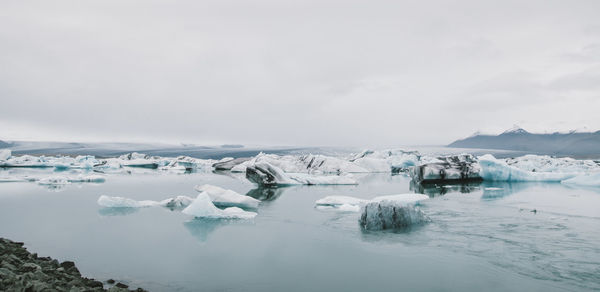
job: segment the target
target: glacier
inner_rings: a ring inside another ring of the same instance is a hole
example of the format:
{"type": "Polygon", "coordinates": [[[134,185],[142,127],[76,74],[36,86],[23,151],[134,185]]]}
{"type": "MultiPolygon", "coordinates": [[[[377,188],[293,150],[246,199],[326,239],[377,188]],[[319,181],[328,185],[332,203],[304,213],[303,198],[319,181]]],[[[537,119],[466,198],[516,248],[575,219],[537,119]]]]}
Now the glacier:
{"type": "Polygon", "coordinates": [[[10,149],[4,149],[0,150],[0,161],[5,161],[9,159],[12,155],[12,153],[10,149]]]}
{"type": "Polygon", "coordinates": [[[260,201],[254,198],[247,196],[242,195],[232,190],[224,189],[220,187],[212,185],[207,184],[200,186],[199,185],[195,186],[195,190],[202,193],[206,193],[210,198],[213,204],[219,207],[238,207],[245,208],[254,209],[258,208],[260,201]]]}
{"type": "Polygon", "coordinates": [[[111,196],[101,195],[97,201],[98,205],[108,208],[140,208],[160,206],[168,208],[173,210],[176,209],[182,209],[186,207],[191,204],[194,199],[186,196],[178,196],[160,201],[146,200],[135,200],[128,198],[115,196],[111,196]]]}
{"type": "Polygon", "coordinates": [[[217,208],[212,202],[209,196],[205,192],[201,192],[196,198],[189,206],[182,210],[182,213],[193,216],[197,218],[211,218],[234,219],[251,219],[256,217],[257,213],[255,212],[244,211],[243,209],[236,207],[231,207],[223,209],[217,208]]]}

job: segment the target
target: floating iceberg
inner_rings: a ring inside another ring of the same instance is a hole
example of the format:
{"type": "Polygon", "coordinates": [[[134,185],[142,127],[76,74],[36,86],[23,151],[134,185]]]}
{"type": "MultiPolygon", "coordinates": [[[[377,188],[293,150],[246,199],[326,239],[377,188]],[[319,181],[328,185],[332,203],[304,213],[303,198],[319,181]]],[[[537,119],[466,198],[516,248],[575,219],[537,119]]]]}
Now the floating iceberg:
{"type": "Polygon", "coordinates": [[[230,207],[222,210],[216,207],[212,202],[209,196],[205,192],[201,192],[197,197],[189,206],[185,208],[182,212],[186,214],[191,215],[197,218],[212,218],[235,219],[252,219],[258,214],[254,212],[249,212],[237,207],[230,207]]]}
{"type": "Polygon", "coordinates": [[[370,200],[353,197],[347,196],[328,196],[323,198],[316,201],[316,205],[319,206],[329,206],[334,207],[344,205],[354,205],[359,206],[369,201],[370,200]]]}
{"type": "Polygon", "coordinates": [[[494,158],[491,154],[487,154],[479,157],[479,164],[481,168],[481,176],[484,180],[497,181],[550,181],[559,182],[577,176],[578,173],[558,172],[547,172],[527,171],[507,164],[507,162],[494,158]]]}
{"type": "Polygon", "coordinates": [[[232,190],[224,189],[217,186],[205,184],[205,185],[195,187],[195,191],[206,193],[210,198],[213,204],[220,207],[234,207],[249,208],[254,209],[258,208],[260,201],[254,198],[247,196],[242,195],[232,190]]]}
{"type": "Polygon", "coordinates": [[[594,173],[596,174],[581,175],[565,180],[564,180],[560,183],[571,185],[585,186],[594,187],[600,187],[600,173],[594,173]]]}
{"type": "Polygon", "coordinates": [[[400,194],[398,195],[393,195],[379,196],[369,200],[367,199],[358,198],[347,196],[329,196],[316,201],[316,209],[326,210],[349,211],[359,212],[361,206],[365,206],[369,203],[375,202],[376,203],[384,201],[392,201],[398,204],[414,204],[420,201],[428,199],[428,196],[420,194],[400,194]]]}
{"type": "Polygon", "coordinates": [[[418,183],[432,183],[453,182],[451,181],[460,182],[477,181],[482,179],[480,174],[481,170],[476,158],[469,154],[463,154],[451,156],[438,157],[436,161],[424,164],[411,168],[410,173],[413,180],[418,183]]]}
{"type": "Polygon", "coordinates": [[[108,208],[140,208],[149,207],[160,206],[172,209],[182,209],[190,205],[194,199],[186,196],[177,196],[173,198],[169,198],[161,201],[145,200],[140,200],[140,201],[122,197],[114,197],[102,195],[99,198],[97,202],[99,205],[108,208]]]}
{"type": "MultiPolygon", "coordinates": [[[[233,172],[233,168],[243,163],[252,159],[251,157],[241,158],[235,158],[235,159],[228,157],[230,158],[225,158],[213,164],[214,169],[219,171],[228,170],[232,170],[233,172]]],[[[243,169],[239,170],[236,170],[236,172],[244,172],[246,166],[243,166],[243,169]]]]}
{"type": "Polygon", "coordinates": [[[351,158],[350,161],[359,166],[371,172],[389,172],[396,173],[408,170],[409,168],[418,164],[422,156],[416,151],[409,151],[394,149],[392,150],[375,151],[373,150],[365,150],[351,158]]]}
{"type": "Polygon", "coordinates": [[[283,186],[288,185],[353,185],[358,183],[355,180],[348,176],[337,176],[339,175],[322,176],[297,173],[299,174],[287,174],[281,169],[273,165],[266,162],[256,162],[254,165],[247,167],[246,176],[249,180],[260,185],[266,186],[275,185],[283,186]]]}
{"type": "Polygon", "coordinates": [[[43,178],[38,181],[38,184],[43,185],[65,185],[70,184],[70,182],[68,178],[63,176],[53,176],[49,177],[43,178]]]}
{"type": "Polygon", "coordinates": [[[419,208],[410,203],[405,202],[402,200],[385,200],[369,202],[362,208],[362,212],[359,220],[360,226],[366,230],[400,229],[427,222],[431,220],[419,208]]]}
{"type": "Polygon", "coordinates": [[[290,155],[279,156],[279,155],[259,153],[256,157],[238,164],[231,168],[231,172],[244,172],[248,168],[260,162],[270,164],[278,168],[287,173],[301,173],[322,174],[333,173],[337,174],[344,173],[358,173],[369,172],[369,171],[349,161],[338,158],[321,155],[315,155],[311,154],[298,156],[290,155]]]}
{"type": "Polygon", "coordinates": [[[121,197],[112,197],[103,195],[98,198],[97,203],[101,206],[109,208],[137,208],[157,206],[159,205],[159,202],[150,200],[139,201],[127,198],[121,197]]]}
{"type": "Polygon", "coordinates": [[[106,180],[104,176],[98,175],[89,175],[85,176],[81,175],[75,178],[68,178],[68,181],[71,182],[79,182],[98,183],[102,183],[106,180]]]}
{"type": "Polygon", "coordinates": [[[600,172],[600,163],[593,160],[580,160],[568,157],[558,158],[545,155],[525,155],[518,157],[505,159],[508,165],[523,170],[531,172],[550,172],[575,173],[580,172],[585,173],[596,172],[600,172]]]}
{"type": "Polygon", "coordinates": [[[122,166],[130,167],[145,168],[155,169],[159,167],[159,164],[156,159],[152,158],[147,155],[135,152],[126,154],[119,156],[122,166]]]}
{"type": "Polygon", "coordinates": [[[4,161],[8,160],[11,157],[12,153],[10,149],[4,149],[0,150],[0,161],[4,161]]]}

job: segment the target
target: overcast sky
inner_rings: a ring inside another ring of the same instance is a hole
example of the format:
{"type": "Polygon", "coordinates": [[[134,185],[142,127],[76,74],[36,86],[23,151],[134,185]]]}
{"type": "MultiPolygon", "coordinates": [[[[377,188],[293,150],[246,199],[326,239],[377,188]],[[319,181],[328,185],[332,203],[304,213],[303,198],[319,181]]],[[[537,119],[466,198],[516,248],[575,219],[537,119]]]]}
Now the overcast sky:
{"type": "Polygon", "coordinates": [[[0,1],[0,139],[71,141],[130,141],[202,143],[244,143],[270,145],[406,145],[445,144],[476,131],[499,132],[518,124],[531,131],[579,128],[600,129],[600,1],[345,1],[245,1],[151,1],[147,0],[51,1],[0,1]]]}

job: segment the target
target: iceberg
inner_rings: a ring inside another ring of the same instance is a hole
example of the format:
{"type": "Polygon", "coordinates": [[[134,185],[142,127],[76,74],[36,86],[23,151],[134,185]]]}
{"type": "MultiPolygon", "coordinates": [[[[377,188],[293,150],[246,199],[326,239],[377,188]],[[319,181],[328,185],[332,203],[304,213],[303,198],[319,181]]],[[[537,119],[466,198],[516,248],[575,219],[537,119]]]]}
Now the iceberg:
{"type": "MultiPolygon", "coordinates": [[[[368,203],[363,207],[359,221],[360,226],[366,230],[403,229],[418,224],[426,223],[431,220],[419,208],[414,205],[418,201],[416,197],[409,197],[403,198],[401,194],[396,196],[391,196],[379,197],[379,200],[375,200],[368,203]]],[[[419,195],[417,194],[409,194],[412,195],[419,195]]]]}
{"type": "Polygon", "coordinates": [[[201,192],[196,198],[190,205],[183,209],[182,213],[186,214],[191,215],[197,218],[212,218],[235,219],[252,219],[258,214],[254,212],[244,211],[243,209],[236,207],[230,207],[222,210],[216,207],[212,202],[209,196],[205,192],[201,192]]]}
{"type": "Polygon", "coordinates": [[[99,197],[97,202],[100,206],[108,208],[140,208],[160,206],[168,208],[172,210],[177,209],[182,209],[190,205],[194,199],[186,196],[178,196],[160,201],[146,200],[134,200],[129,198],[121,197],[114,197],[103,195],[99,197]]]}
{"type": "Polygon", "coordinates": [[[346,196],[328,196],[316,201],[316,208],[322,210],[352,211],[356,212],[360,211],[360,207],[372,203],[376,203],[384,201],[392,201],[398,204],[415,204],[420,201],[428,199],[428,196],[420,194],[401,194],[397,195],[393,195],[379,196],[372,199],[365,199],[346,196]]]}
{"type": "Polygon", "coordinates": [[[600,173],[594,173],[596,174],[581,175],[565,180],[561,181],[561,183],[569,185],[574,185],[592,187],[600,187],[600,173]]]}
{"type": "Polygon", "coordinates": [[[479,157],[479,164],[481,168],[481,176],[484,180],[495,181],[537,181],[558,182],[572,178],[578,175],[578,173],[566,172],[547,172],[529,171],[518,168],[514,166],[510,166],[507,162],[500,160],[489,154],[479,157]]]}
{"type": "Polygon", "coordinates": [[[88,176],[79,175],[78,177],[74,178],[69,178],[68,181],[71,182],[78,182],[97,183],[101,183],[105,182],[106,178],[100,175],[86,175],[88,176]]]}
{"type": "Polygon", "coordinates": [[[281,156],[272,154],[259,153],[256,157],[238,164],[231,169],[232,172],[244,172],[249,167],[259,162],[267,163],[279,168],[284,172],[289,173],[326,174],[357,173],[369,172],[369,171],[350,162],[338,158],[321,155],[315,155],[311,154],[298,156],[288,155],[281,156]]]}
{"type": "Polygon", "coordinates": [[[98,205],[109,208],[138,208],[158,206],[160,202],[148,200],[139,201],[127,198],[121,197],[112,197],[103,195],[97,200],[98,205]]]}
{"type": "Polygon", "coordinates": [[[65,185],[70,184],[70,183],[69,179],[63,176],[53,176],[49,177],[43,178],[38,181],[38,184],[43,185],[65,185]]]}
{"type": "Polygon", "coordinates": [[[351,158],[350,161],[357,165],[369,170],[369,172],[388,172],[397,173],[409,170],[409,168],[418,164],[422,158],[418,151],[408,151],[397,149],[393,149],[391,150],[376,151],[372,150],[365,150],[351,158]]]}
{"type": "MultiPolygon", "coordinates": [[[[228,170],[232,170],[233,172],[233,168],[243,163],[252,159],[251,157],[247,157],[245,158],[234,158],[236,159],[230,158],[226,158],[213,164],[214,169],[220,171],[228,170]]],[[[245,165],[242,170],[237,172],[241,172],[245,171],[245,165]]]]}
{"type": "Polygon", "coordinates": [[[481,168],[476,158],[469,154],[457,155],[440,157],[434,162],[427,163],[411,168],[410,173],[413,180],[418,183],[431,183],[454,182],[459,182],[478,181],[482,180],[481,173],[481,168]]]}
{"type": "Polygon", "coordinates": [[[247,167],[246,174],[247,179],[262,186],[272,186],[276,185],[280,186],[291,185],[353,185],[358,183],[349,176],[337,176],[339,175],[322,176],[298,173],[296,174],[287,174],[281,169],[267,162],[256,162],[254,165],[247,167]]]}
{"type": "Polygon", "coordinates": [[[195,186],[195,191],[206,193],[210,198],[213,204],[219,207],[237,207],[254,209],[258,208],[260,201],[254,198],[247,196],[242,195],[232,190],[225,189],[212,185],[206,184],[201,186],[195,186]]]}
{"type": "Polygon", "coordinates": [[[122,166],[131,167],[143,168],[158,169],[159,165],[156,159],[152,159],[150,156],[140,153],[135,152],[127,154],[121,155],[118,159],[122,161],[121,164],[122,166]]]}
{"type": "Polygon", "coordinates": [[[509,158],[505,160],[509,166],[512,166],[526,171],[533,172],[568,172],[573,173],[580,172],[584,173],[595,172],[600,172],[600,163],[593,160],[580,160],[568,157],[558,158],[545,155],[525,155],[514,158],[509,158]]]}
{"type": "Polygon", "coordinates": [[[11,157],[12,153],[10,149],[4,149],[0,150],[0,161],[4,161],[8,160],[11,157]]]}

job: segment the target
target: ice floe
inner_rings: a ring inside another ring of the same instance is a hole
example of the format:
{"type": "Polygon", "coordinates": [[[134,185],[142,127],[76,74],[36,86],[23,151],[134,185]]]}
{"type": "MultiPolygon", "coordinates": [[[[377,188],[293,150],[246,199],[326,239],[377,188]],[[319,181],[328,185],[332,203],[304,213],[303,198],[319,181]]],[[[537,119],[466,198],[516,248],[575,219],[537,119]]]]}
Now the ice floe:
{"type": "Polygon", "coordinates": [[[206,193],[210,198],[214,205],[221,207],[236,207],[256,209],[259,205],[260,201],[254,198],[247,196],[242,195],[232,190],[224,189],[220,187],[212,185],[206,184],[204,185],[195,187],[195,190],[199,192],[206,193]]]}
{"type": "Polygon", "coordinates": [[[498,159],[489,154],[479,157],[479,164],[481,168],[481,176],[484,180],[495,181],[550,181],[558,182],[575,177],[579,173],[569,172],[547,172],[529,171],[509,165],[506,161],[498,159]]]}
{"type": "Polygon", "coordinates": [[[428,199],[428,196],[421,194],[399,194],[397,195],[391,195],[379,196],[372,199],[365,199],[347,196],[328,196],[318,200],[315,203],[317,209],[323,210],[352,211],[356,212],[360,211],[360,208],[370,203],[376,203],[384,201],[393,201],[399,204],[409,205],[410,204],[415,204],[420,201],[428,199]]]}
{"type": "Polygon", "coordinates": [[[182,210],[182,213],[186,214],[191,215],[197,218],[212,218],[235,219],[250,219],[254,218],[258,214],[255,212],[249,212],[237,207],[231,207],[223,209],[217,208],[212,202],[209,196],[205,192],[201,192],[196,198],[189,206],[182,210]]]}

